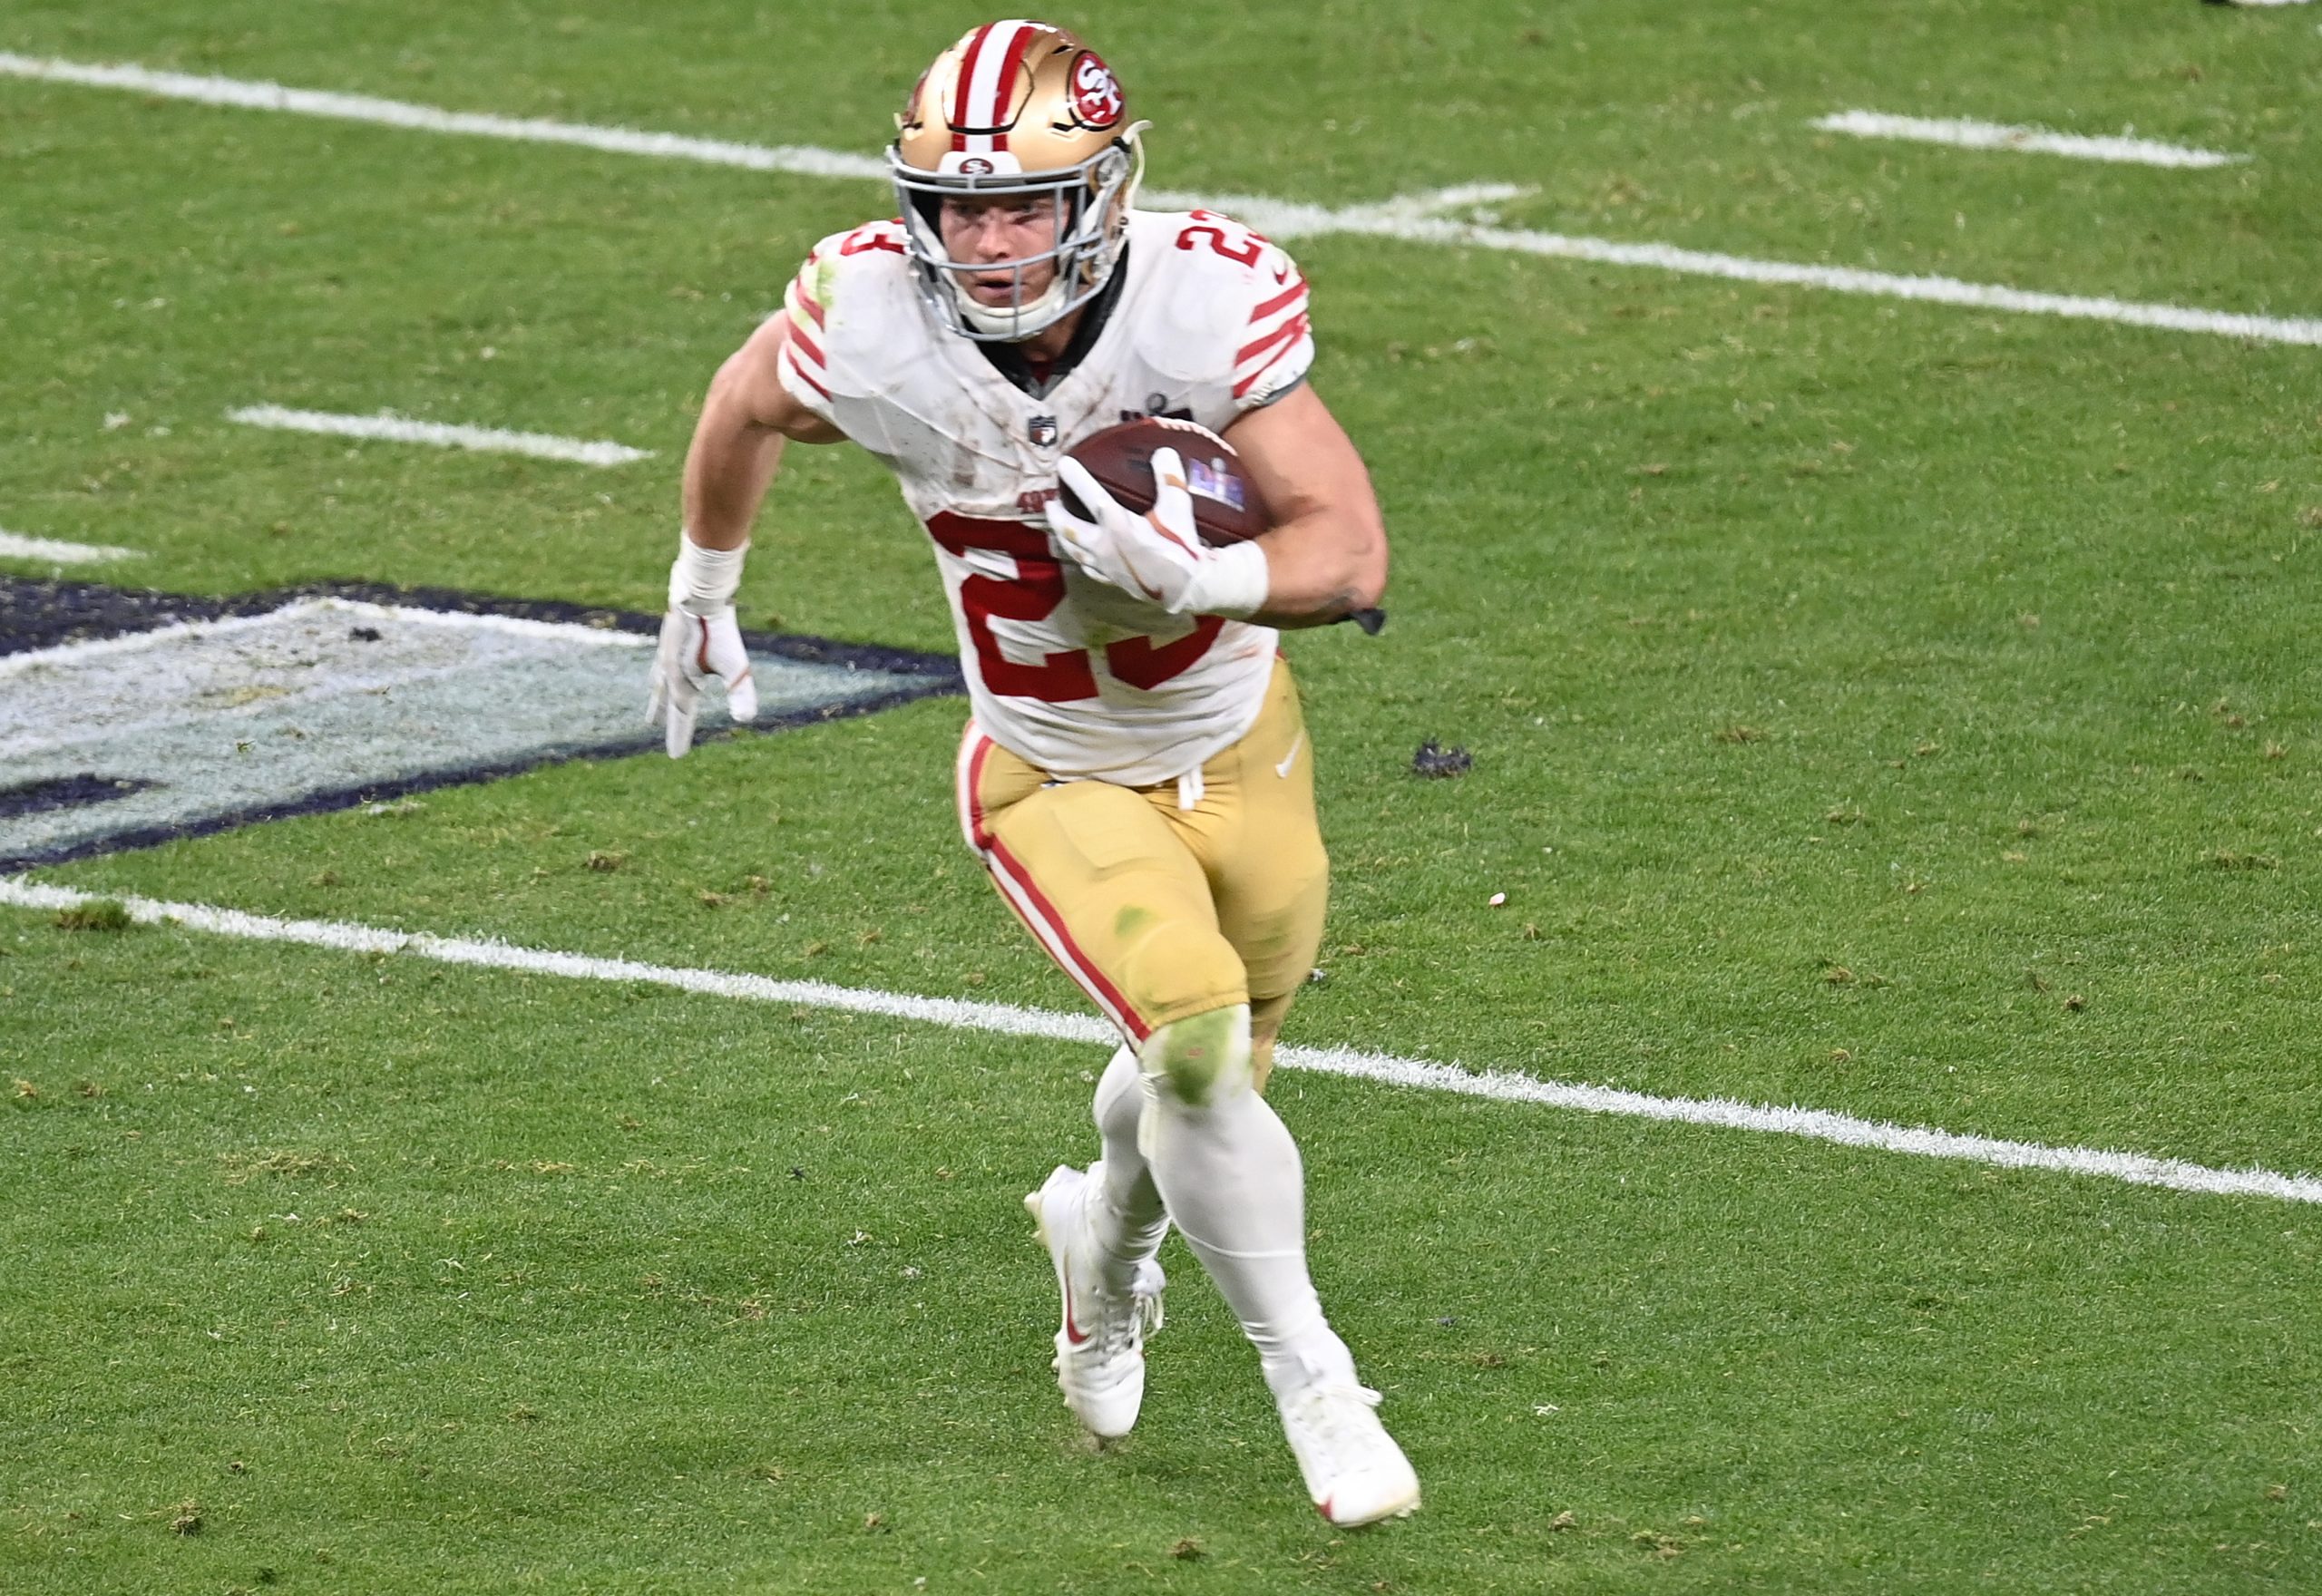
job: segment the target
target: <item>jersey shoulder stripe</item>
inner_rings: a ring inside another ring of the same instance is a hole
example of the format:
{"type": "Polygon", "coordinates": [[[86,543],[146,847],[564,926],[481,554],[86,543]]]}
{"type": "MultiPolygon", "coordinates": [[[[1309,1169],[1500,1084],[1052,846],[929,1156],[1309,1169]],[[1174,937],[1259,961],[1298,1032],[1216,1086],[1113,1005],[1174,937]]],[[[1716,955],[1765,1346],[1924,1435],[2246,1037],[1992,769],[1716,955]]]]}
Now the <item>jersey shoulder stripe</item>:
{"type": "Polygon", "coordinates": [[[810,253],[805,264],[785,289],[785,303],[795,326],[810,320],[818,329],[826,324],[826,311],[817,294],[815,277],[816,256],[810,253]]]}
{"type": "Polygon", "coordinates": [[[893,219],[871,221],[817,241],[783,292],[790,328],[779,370],[794,396],[825,416],[834,398],[879,391],[881,350],[893,342],[891,334],[899,309],[916,314],[902,224],[893,219]]]}
{"type": "Polygon", "coordinates": [[[1196,383],[1215,384],[1219,422],[1276,399],[1304,376],[1313,355],[1307,282],[1288,253],[1256,231],[1220,211],[1198,209],[1179,212],[1136,212],[1134,240],[1148,268],[1166,277],[1164,321],[1176,345],[1156,357],[1196,383]]]}
{"type": "MultiPolygon", "coordinates": [[[[797,343],[797,329],[794,326],[792,339],[785,343],[783,352],[783,369],[786,375],[795,376],[824,401],[828,402],[833,396],[829,388],[815,375],[800,355],[797,343]]],[[[810,406],[824,415],[821,406],[810,406]]]]}
{"type": "Polygon", "coordinates": [[[1293,271],[1290,286],[1255,307],[1250,314],[1249,322],[1254,326],[1281,312],[1294,307],[1302,308],[1308,292],[1304,279],[1293,271]]]}
{"type": "Polygon", "coordinates": [[[1313,350],[1309,319],[1302,312],[1270,335],[1246,346],[1238,358],[1233,394],[1237,402],[1247,398],[1255,391],[1266,397],[1277,396],[1311,366],[1313,350]]]}

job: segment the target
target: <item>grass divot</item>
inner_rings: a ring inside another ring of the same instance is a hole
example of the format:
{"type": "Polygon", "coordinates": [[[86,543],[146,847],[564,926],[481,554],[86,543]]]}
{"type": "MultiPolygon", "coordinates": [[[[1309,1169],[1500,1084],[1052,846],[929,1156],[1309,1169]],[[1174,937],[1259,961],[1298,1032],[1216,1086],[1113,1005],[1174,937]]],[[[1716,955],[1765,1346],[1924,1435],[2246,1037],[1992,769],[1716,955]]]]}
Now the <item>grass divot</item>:
{"type": "Polygon", "coordinates": [[[53,923],[60,930],[120,933],[133,929],[136,923],[125,906],[117,900],[100,899],[59,910],[53,923]]]}

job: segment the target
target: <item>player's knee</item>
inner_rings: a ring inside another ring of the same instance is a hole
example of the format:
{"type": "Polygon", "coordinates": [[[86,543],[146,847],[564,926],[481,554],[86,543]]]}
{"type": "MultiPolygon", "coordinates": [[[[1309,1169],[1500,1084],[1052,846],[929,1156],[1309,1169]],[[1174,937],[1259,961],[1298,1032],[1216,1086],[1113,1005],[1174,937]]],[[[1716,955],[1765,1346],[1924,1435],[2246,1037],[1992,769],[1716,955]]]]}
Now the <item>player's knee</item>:
{"type": "Polygon", "coordinates": [[[1210,1107],[1253,1088],[1250,1009],[1244,1003],[1210,1010],[1159,1027],[1147,1037],[1139,1052],[1141,1068],[1159,1091],[1189,1106],[1210,1107]]]}
{"type": "Polygon", "coordinates": [[[1262,1095],[1265,1093],[1273,1068],[1275,1042],[1295,994],[1285,994],[1269,998],[1253,998],[1251,1006],[1252,1020],[1252,1077],[1254,1089],[1262,1095]]]}
{"type": "Polygon", "coordinates": [[[1171,919],[1156,917],[1127,939],[1119,971],[1128,1000],[1140,1014],[1153,1016],[1195,1012],[1242,1001],[1246,994],[1246,978],[1241,957],[1223,936],[1182,916],[1171,919]]]}

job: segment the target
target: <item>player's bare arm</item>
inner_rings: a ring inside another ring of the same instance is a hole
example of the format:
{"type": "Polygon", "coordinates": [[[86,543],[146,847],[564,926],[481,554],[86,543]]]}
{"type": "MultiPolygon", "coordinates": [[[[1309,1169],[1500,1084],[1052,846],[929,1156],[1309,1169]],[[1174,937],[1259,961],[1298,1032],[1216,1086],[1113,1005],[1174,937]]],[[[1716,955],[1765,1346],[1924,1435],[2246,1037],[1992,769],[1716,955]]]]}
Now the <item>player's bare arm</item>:
{"type": "Polygon", "coordinates": [[[738,723],[755,719],[757,697],[734,607],[751,524],[777,468],[785,441],[840,442],[844,434],[795,400],[780,381],[778,364],[792,332],[786,311],[770,317],[718,370],[710,385],[686,461],[682,491],[684,523],[649,694],[648,721],[663,725],[668,754],[680,758],[691,746],[703,687],[713,678],[725,684],[730,715],[738,723]]]}
{"type": "Polygon", "coordinates": [[[1387,544],[1376,501],[1359,454],[1320,398],[1302,384],[1271,404],[1244,414],[1226,433],[1273,524],[1255,539],[1220,547],[1206,546],[1197,526],[1182,455],[1166,446],[1153,452],[1154,502],[1149,512],[1134,512],[1107,492],[1079,460],[1068,456],[1059,464],[1059,481],[1069,496],[1049,503],[1048,518],[1059,548],[1088,573],[1180,616],[1214,616],[1278,628],[1321,627],[1372,608],[1384,589],[1387,544]]]}
{"type": "Polygon", "coordinates": [[[1352,443],[1319,395],[1303,384],[1273,404],[1244,414],[1222,434],[1234,445],[1275,522],[1256,542],[1266,558],[1267,597],[1254,619],[1282,629],[1325,625],[1379,604],[1388,575],[1388,547],[1383,522],[1367,471],[1352,443]]]}
{"type": "Polygon", "coordinates": [[[693,542],[707,550],[736,550],[745,544],[761,501],[775,475],[785,440],[819,443],[844,441],[835,427],[798,403],[781,384],[777,362],[792,331],[787,312],[779,312],[764,323],[722,365],[711,382],[686,461],[682,491],[685,530],[693,542]]]}

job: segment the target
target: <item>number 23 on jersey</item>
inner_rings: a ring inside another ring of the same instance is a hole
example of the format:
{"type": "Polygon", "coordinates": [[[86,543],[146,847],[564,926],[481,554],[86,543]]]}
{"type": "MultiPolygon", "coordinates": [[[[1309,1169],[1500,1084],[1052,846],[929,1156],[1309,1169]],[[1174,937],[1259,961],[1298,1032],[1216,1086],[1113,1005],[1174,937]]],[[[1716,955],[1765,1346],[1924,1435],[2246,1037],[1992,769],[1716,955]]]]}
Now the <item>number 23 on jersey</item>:
{"type": "MultiPolygon", "coordinates": [[[[962,581],[959,598],[984,684],[992,693],[1058,703],[1093,698],[1098,694],[1088,649],[1054,651],[1034,665],[1011,660],[1002,651],[990,624],[994,618],[1029,622],[1045,619],[1067,598],[1062,566],[1050,553],[1045,534],[1024,523],[965,517],[945,511],[927,521],[930,536],[957,557],[977,549],[1009,556],[1018,569],[1013,579],[978,573],[962,581]]],[[[1149,691],[1189,668],[1205,655],[1224,627],[1220,617],[1201,617],[1192,633],[1165,644],[1145,636],[1117,640],[1102,649],[1111,675],[1130,686],[1149,691]]]]}

